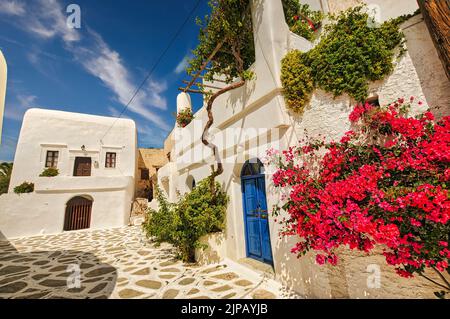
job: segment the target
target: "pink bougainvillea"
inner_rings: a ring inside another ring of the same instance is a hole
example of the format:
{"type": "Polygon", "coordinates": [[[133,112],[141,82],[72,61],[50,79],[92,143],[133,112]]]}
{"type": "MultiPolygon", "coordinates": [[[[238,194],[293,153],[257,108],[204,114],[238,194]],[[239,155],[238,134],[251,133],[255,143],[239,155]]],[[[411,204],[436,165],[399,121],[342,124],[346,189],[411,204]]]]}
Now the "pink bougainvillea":
{"type": "Polygon", "coordinates": [[[407,103],[401,99],[385,107],[376,107],[369,104],[357,105],[349,117],[354,127],[338,142],[327,143],[323,140],[306,141],[281,153],[269,152],[271,163],[277,167],[273,177],[274,186],[288,193],[285,200],[273,209],[276,216],[285,211],[288,217],[283,219],[284,226],[282,234],[286,236],[298,236],[299,240],[291,252],[301,256],[312,249],[317,253],[316,260],[318,264],[337,264],[336,248],[343,246],[369,253],[377,245],[382,245],[387,263],[395,267],[399,276],[410,277],[416,273],[423,274],[424,269],[430,267],[439,272],[449,271],[450,200],[448,187],[450,183],[450,117],[445,117],[436,122],[430,111],[413,118],[407,116],[410,105],[415,100],[412,96],[407,103]]]}

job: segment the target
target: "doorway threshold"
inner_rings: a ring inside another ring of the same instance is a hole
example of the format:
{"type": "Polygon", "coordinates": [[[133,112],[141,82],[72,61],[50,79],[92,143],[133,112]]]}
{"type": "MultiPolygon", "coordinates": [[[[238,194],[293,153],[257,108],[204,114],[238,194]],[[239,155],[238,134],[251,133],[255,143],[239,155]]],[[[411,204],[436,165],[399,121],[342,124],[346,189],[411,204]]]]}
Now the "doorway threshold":
{"type": "Polygon", "coordinates": [[[271,279],[275,279],[275,272],[273,266],[251,258],[243,258],[239,260],[238,259],[238,263],[262,275],[266,278],[271,279]]]}

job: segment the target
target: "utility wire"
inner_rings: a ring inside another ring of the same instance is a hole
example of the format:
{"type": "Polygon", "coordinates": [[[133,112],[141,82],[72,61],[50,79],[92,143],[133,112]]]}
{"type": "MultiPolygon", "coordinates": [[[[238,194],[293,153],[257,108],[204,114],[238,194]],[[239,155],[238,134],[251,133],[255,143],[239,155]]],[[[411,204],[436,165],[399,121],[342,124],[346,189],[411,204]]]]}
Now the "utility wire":
{"type": "Polygon", "coordinates": [[[198,0],[197,2],[188,15],[182,24],[172,38],[164,50],[160,55],[142,82],[137,88],[129,101],[122,110],[119,115],[100,140],[101,142],[114,126],[117,122],[123,115],[129,107],[145,84],[151,76],[163,58],[175,41],[176,39],[184,28],[187,23],[191,18],[195,12],[202,1],[203,0],[198,0]]]}

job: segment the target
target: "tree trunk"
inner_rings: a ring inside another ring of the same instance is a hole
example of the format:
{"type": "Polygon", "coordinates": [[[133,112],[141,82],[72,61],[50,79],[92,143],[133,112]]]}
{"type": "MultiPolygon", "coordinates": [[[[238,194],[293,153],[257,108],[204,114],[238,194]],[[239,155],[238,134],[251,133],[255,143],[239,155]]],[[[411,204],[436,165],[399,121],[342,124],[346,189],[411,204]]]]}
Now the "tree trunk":
{"type": "Polygon", "coordinates": [[[237,88],[242,87],[245,83],[244,79],[240,81],[232,84],[220,90],[215,93],[208,99],[207,108],[206,108],[208,116],[208,120],[204,128],[202,136],[202,143],[206,146],[212,149],[214,155],[217,163],[217,169],[213,169],[211,177],[211,191],[214,193],[215,178],[223,173],[223,165],[219,153],[217,146],[209,141],[207,137],[209,130],[214,123],[214,119],[212,111],[213,104],[216,99],[221,95],[227,92],[237,88]]]}
{"type": "Polygon", "coordinates": [[[443,64],[448,79],[450,79],[450,0],[417,0],[426,24],[431,35],[431,37],[438,51],[439,56],[443,64]]]}

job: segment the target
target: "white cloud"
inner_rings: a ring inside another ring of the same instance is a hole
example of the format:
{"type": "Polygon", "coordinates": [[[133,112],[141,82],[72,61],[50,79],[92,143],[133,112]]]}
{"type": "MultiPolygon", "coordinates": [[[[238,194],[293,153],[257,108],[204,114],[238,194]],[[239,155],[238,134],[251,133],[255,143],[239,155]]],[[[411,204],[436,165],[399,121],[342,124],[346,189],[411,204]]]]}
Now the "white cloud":
{"type": "Polygon", "coordinates": [[[9,119],[17,121],[22,121],[24,113],[29,109],[32,108],[39,107],[37,103],[36,102],[37,97],[34,95],[22,94],[18,94],[14,97],[16,98],[16,102],[13,107],[13,108],[10,107],[6,107],[5,110],[4,116],[9,119]]]}
{"type": "Polygon", "coordinates": [[[0,2],[0,13],[17,16],[23,16],[26,12],[24,3],[13,0],[10,1],[6,0],[2,0],[2,2],[0,2]]]}
{"type": "MultiPolygon", "coordinates": [[[[33,9],[33,15],[20,19],[20,26],[37,37],[44,39],[58,38],[63,41],[65,49],[71,53],[76,61],[81,64],[88,73],[98,78],[110,90],[114,93],[114,99],[122,105],[127,105],[137,88],[134,81],[119,54],[107,45],[100,35],[86,27],[86,35],[82,38],[78,30],[69,28],[66,23],[65,11],[58,0],[37,0],[33,9]]],[[[170,130],[170,126],[166,123],[158,110],[167,110],[167,101],[163,94],[167,89],[167,84],[163,81],[158,81],[151,78],[149,84],[140,91],[129,106],[129,110],[152,122],[159,128],[166,131],[170,130]]],[[[39,54],[32,52],[28,56],[29,62],[39,68],[39,54]]]]}
{"type": "Polygon", "coordinates": [[[131,119],[128,115],[124,114],[121,114],[122,108],[118,108],[111,106],[110,106],[107,108],[109,112],[109,115],[113,117],[117,117],[121,116],[121,118],[126,119],[131,119]]]}
{"type": "Polygon", "coordinates": [[[0,146],[0,162],[11,162],[14,160],[14,156],[16,149],[17,142],[18,138],[16,137],[9,136],[5,135],[2,135],[2,143],[0,146]]]}
{"type": "MultiPolygon", "coordinates": [[[[77,46],[72,50],[77,59],[89,73],[101,80],[105,86],[115,93],[116,100],[123,105],[127,105],[135,92],[136,87],[132,81],[131,77],[120,56],[117,52],[109,48],[108,46],[99,35],[91,31],[95,43],[93,47],[89,49],[85,48],[81,50],[77,46]]],[[[167,85],[159,83],[151,80],[149,87],[140,91],[127,108],[137,114],[152,122],[160,128],[166,130],[170,129],[161,116],[154,112],[150,111],[151,106],[161,109],[165,109],[167,105],[165,98],[161,94],[167,89],[167,85]]]]}
{"type": "MultiPolygon", "coordinates": [[[[72,42],[79,41],[81,37],[77,29],[71,28],[67,25],[67,17],[64,9],[58,0],[38,0],[33,2],[33,4],[27,4],[33,8],[31,8],[32,14],[24,15],[25,11],[21,14],[16,14],[23,17],[18,21],[18,25],[26,31],[31,33],[40,38],[49,39],[59,37],[63,40],[65,44],[69,44],[72,42]]],[[[21,12],[19,8],[17,12],[21,12]]]]}
{"type": "Polygon", "coordinates": [[[160,109],[165,110],[167,109],[167,99],[160,94],[164,92],[167,90],[167,83],[164,81],[158,81],[150,80],[149,83],[147,91],[148,99],[149,99],[149,103],[153,106],[160,109]]]}
{"type": "Polygon", "coordinates": [[[145,144],[153,146],[160,145],[162,144],[161,141],[164,141],[167,136],[167,132],[147,125],[144,123],[140,123],[138,120],[137,124],[137,128],[140,141],[145,141],[145,144]]]}
{"type": "Polygon", "coordinates": [[[187,55],[183,57],[183,58],[176,67],[174,71],[176,74],[180,74],[184,72],[185,72],[185,70],[188,65],[189,60],[193,57],[192,56],[191,54],[187,54],[187,55]]]}
{"type": "Polygon", "coordinates": [[[121,114],[121,112],[115,108],[111,106],[110,107],[109,105],[108,110],[111,116],[115,117],[119,117],[121,114]]]}

